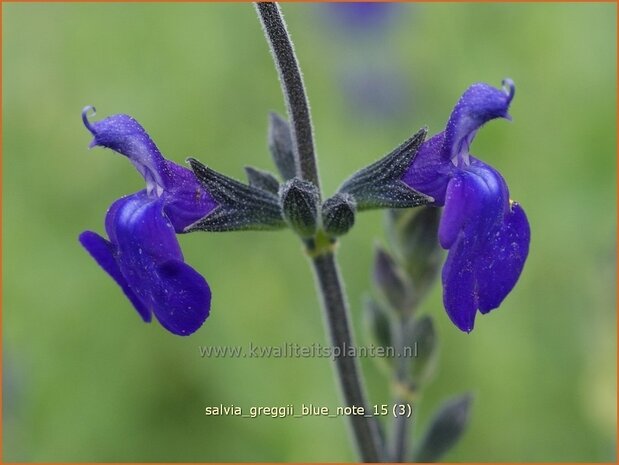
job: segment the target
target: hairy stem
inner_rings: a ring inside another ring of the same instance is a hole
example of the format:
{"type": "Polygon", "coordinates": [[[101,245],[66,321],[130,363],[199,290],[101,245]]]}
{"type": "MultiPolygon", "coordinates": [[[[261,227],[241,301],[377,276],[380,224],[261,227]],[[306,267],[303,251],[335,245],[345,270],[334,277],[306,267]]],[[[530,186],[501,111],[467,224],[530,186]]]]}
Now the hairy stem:
{"type": "Polygon", "coordinates": [[[258,2],[256,7],[268,41],[276,66],[282,87],[292,131],[292,137],[298,173],[301,178],[313,182],[320,189],[319,179],[313,141],[313,133],[308,102],[301,73],[294,49],[279,7],[276,3],[258,2]]]}
{"type": "MultiPolygon", "coordinates": [[[[354,346],[349,317],[349,311],[335,257],[331,251],[313,257],[313,265],[326,317],[326,323],[329,330],[332,345],[341,349],[340,355],[335,358],[336,369],[346,406],[364,407],[366,414],[371,415],[372,411],[368,405],[356,358],[348,356],[344,348],[354,346]]],[[[383,461],[382,440],[378,422],[374,416],[367,416],[351,415],[349,417],[359,453],[364,462],[378,462],[383,461]]]]}
{"type": "MultiPolygon", "coordinates": [[[[297,172],[300,177],[313,183],[320,190],[319,178],[314,150],[313,133],[308,102],[300,70],[289,35],[278,5],[274,3],[258,2],[256,8],[259,16],[277,68],[291,126],[292,138],[297,172]]],[[[332,345],[340,348],[340,355],[335,358],[336,371],[346,406],[364,407],[366,413],[371,415],[356,359],[348,356],[343,348],[353,346],[353,341],[348,308],[335,257],[330,249],[331,244],[322,243],[320,231],[317,236],[305,243],[312,252],[312,260],[332,345]]],[[[370,462],[381,462],[384,457],[381,433],[376,418],[369,416],[349,415],[356,444],[363,461],[370,462]]]]}

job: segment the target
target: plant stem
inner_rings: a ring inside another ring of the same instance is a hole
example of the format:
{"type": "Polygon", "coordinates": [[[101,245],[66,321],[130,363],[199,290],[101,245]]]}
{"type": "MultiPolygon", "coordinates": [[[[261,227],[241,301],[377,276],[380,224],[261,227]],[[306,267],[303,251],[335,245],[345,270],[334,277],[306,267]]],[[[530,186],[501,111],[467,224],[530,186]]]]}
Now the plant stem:
{"type": "MultiPolygon", "coordinates": [[[[410,445],[410,419],[403,415],[394,418],[393,431],[393,446],[391,459],[395,462],[405,462],[410,445]]],[[[394,375],[395,391],[394,402],[396,405],[409,403],[407,397],[404,393],[410,391],[411,382],[408,369],[408,357],[402,357],[396,360],[396,365],[394,375]]],[[[396,348],[400,353],[404,354],[404,348],[410,339],[411,323],[408,318],[402,318],[394,328],[394,332],[396,348]]]]}
{"type": "MultiPolygon", "coordinates": [[[[357,415],[349,415],[357,447],[363,461],[370,462],[378,462],[384,459],[382,439],[378,423],[368,406],[357,360],[346,353],[345,347],[353,347],[354,342],[349,319],[349,312],[336,260],[332,250],[332,244],[323,240],[320,231],[313,240],[305,242],[312,253],[312,260],[319,291],[326,316],[326,322],[333,347],[339,347],[340,353],[335,359],[336,371],[346,406],[362,407],[369,416],[357,415]]],[[[266,3],[258,2],[256,7],[277,68],[290,122],[298,176],[315,184],[320,193],[320,186],[314,147],[312,126],[308,102],[300,70],[289,35],[278,5],[274,3],[266,3]]]]}
{"type": "Polygon", "coordinates": [[[292,137],[298,174],[303,179],[310,181],[316,185],[320,191],[320,186],[316,160],[314,151],[313,134],[309,106],[300,69],[289,34],[277,3],[271,2],[260,2],[255,5],[264,29],[277,69],[285,100],[292,131],[292,137]]]}
{"type": "MultiPolygon", "coordinates": [[[[408,440],[409,436],[410,424],[409,419],[405,416],[397,416],[394,421],[394,442],[393,461],[398,463],[407,462],[406,457],[408,452],[409,442],[408,440]]],[[[403,404],[407,402],[402,398],[395,402],[398,404],[403,404]]]]}
{"type": "MultiPolygon", "coordinates": [[[[336,369],[346,406],[364,407],[365,412],[369,415],[373,414],[368,405],[356,358],[349,356],[346,352],[346,347],[353,347],[354,342],[349,319],[349,312],[335,256],[332,252],[326,252],[313,257],[313,265],[323,306],[326,316],[326,323],[329,330],[332,346],[340,348],[341,354],[335,358],[336,369]]],[[[382,440],[378,422],[374,416],[351,415],[349,417],[359,453],[364,462],[378,462],[383,461],[382,440]]]]}

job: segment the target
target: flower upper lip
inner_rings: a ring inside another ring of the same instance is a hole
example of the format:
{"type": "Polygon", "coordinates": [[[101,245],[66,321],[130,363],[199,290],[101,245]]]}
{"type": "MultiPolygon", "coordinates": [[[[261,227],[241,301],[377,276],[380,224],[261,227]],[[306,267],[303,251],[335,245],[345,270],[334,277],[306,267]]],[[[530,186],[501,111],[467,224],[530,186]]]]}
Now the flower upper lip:
{"type": "Polygon", "coordinates": [[[89,146],[90,147],[100,146],[108,148],[128,157],[145,180],[149,194],[160,196],[166,187],[165,170],[165,160],[157,147],[148,134],[136,120],[129,115],[121,114],[115,115],[96,122],[89,121],[88,117],[89,113],[95,114],[95,108],[87,105],[82,112],[82,119],[85,125],[94,137],[89,146]]]}
{"type": "Polygon", "coordinates": [[[446,125],[444,142],[442,148],[443,156],[452,160],[456,166],[461,168],[469,164],[468,151],[471,143],[480,127],[490,120],[497,118],[511,119],[508,109],[515,92],[515,88],[511,79],[506,79],[502,82],[510,89],[499,90],[484,83],[477,83],[470,86],[461,97],[454,108],[446,125]]]}

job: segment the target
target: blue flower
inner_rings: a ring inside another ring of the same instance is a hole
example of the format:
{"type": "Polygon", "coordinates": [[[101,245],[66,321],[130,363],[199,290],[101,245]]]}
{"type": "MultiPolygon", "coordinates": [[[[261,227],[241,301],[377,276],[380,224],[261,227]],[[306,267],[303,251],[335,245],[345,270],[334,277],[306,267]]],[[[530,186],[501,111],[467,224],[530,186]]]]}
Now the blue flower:
{"type": "Polygon", "coordinates": [[[367,34],[374,32],[383,32],[388,31],[388,27],[393,20],[397,18],[400,12],[400,5],[396,3],[384,2],[350,2],[348,3],[336,2],[324,4],[324,8],[328,15],[328,19],[334,20],[335,24],[338,29],[344,29],[344,32],[367,34]]]}
{"type": "Polygon", "coordinates": [[[123,197],[114,202],[107,212],[105,226],[109,240],[91,231],[84,231],[78,239],[96,261],[119,285],[145,322],[150,322],[153,314],[166,329],[177,335],[188,335],[196,331],[209,315],[211,298],[210,288],[204,278],[184,261],[176,235],[211,212],[217,205],[214,199],[201,185],[190,170],[166,160],[141,125],[128,115],[114,115],[97,122],[90,122],[86,114],[92,107],[86,107],[82,114],[84,124],[94,137],[89,147],[99,146],[111,149],[127,157],[146,181],[146,188],[134,194],[123,197]]]}
{"type": "Polygon", "coordinates": [[[505,80],[503,91],[482,83],[474,84],[466,90],[454,108],[444,131],[434,136],[423,144],[402,180],[413,189],[433,197],[437,206],[444,206],[439,229],[439,241],[442,247],[449,250],[442,272],[444,305],[451,320],[461,331],[470,332],[473,328],[477,310],[484,314],[498,307],[513,288],[519,278],[529,251],[530,235],[528,220],[521,206],[510,199],[507,184],[498,171],[469,154],[469,147],[478,129],[485,123],[496,118],[510,119],[508,109],[514,94],[514,83],[510,80],[505,80]]]}

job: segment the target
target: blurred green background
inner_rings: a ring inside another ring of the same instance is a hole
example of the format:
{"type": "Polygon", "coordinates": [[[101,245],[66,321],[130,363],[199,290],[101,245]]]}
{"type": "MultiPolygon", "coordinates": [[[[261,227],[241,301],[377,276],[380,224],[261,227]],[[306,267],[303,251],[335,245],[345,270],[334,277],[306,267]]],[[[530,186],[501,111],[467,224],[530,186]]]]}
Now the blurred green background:
{"type": "MultiPolygon", "coordinates": [[[[102,232],[105,212],[114,199],[143,188],[143,181],[123,157],[100,149],[88,151],[89,135],[79,119],[82,106],[96,105],[99,118],[125,111],[141,121],[167,157],[180,163],[190,154],[232,177],[242,178],[244,164],[272,169],[266,145],[267,110],[284,111],[277,77],[251,4],[14,4],[3,4],[3,387],[4,461],[340,461],[355,460],[344,419],[250,419],[203,416],[205,405],[234,404],[243,407],[311,403],[335,407],[341,403],[329,359],[201,359],[197,346],[326,342],[311,274],[297,239],[290,232],[265,233],[193,234],[180,238],[188,262],[206,276],[214,292],[211,317],[197,333],[186,339],[169,334],[157,324],[144,325],[120,291],[81,248],[76,237],[85,228],[102,232]]],[[[322,4],[283,5],[303,69],[313,112],[324,191],[330,195],[347,175],[390,150],[423,125],[440,132],[459,95],[475,80],[497,85],[508,75],[518,86],[512,107],[513,123],[498,120],[480,131],[471,151],[503,172],[514,198],[525,206],[532,228],[531,253],[519,284],[499,310],[477,319],[476,329],[468,336],[455,329],[443,311],[438,285],[422,309],[435,317],[441,342],[440,369],[418,405],[415,433],[422,432],[432,411],[446,398],[467,390],[476,394],[470,430],[447,458],[452,461],[610,461],[615,459],[616,367],[615,261],[616,253],[616,6],[611,4],[403,4],[372,22],[322,4]]],[[[341,241],[339,255],[361,344],[360,298],[368,288],[373,241],[384,242],[383,213],[361,214],[353,231],[341,241]]],[[[386,381],[371,359],[362,362],[373,404],[391,400],[386,381]]]]}

